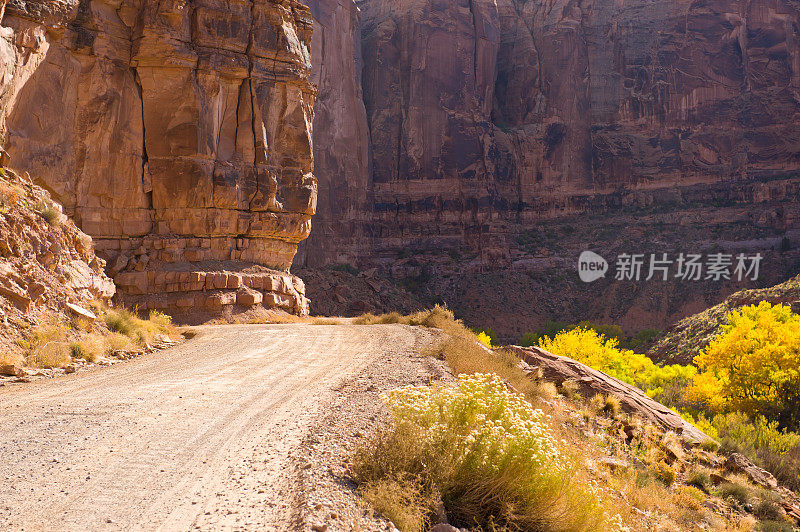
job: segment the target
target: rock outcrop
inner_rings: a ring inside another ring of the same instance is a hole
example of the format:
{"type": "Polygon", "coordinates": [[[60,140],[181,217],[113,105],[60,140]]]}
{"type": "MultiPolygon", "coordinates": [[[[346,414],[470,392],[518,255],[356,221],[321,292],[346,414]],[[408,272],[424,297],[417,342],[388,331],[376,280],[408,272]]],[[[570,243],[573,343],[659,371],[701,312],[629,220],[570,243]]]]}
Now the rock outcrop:
{"type": "MultiPolygon", "coordinates": [[[[299,242],[308,236],[317,201],[310,134],[316,90],[309,82],[312,23],[308,8],[294,0],[198,0],[194,1],[116,0],[9,0],[3,21],[0,57],[2,108],[0,123],[5,147],[20,170],[27,171],[49,189],[83,230],[94,237],[98,253],[108,260],[110,273],[118,280],[124,300],[132,295],[138,304],[148,294],[147,305],[172,307],[177,303],[216,307],[219,294],[207,294],[203,273],[233,273],[255,265],[271,268],[250,284],[240,275],[237,279],[261,294],[263,300],[276,299],[289,311],[308,312],[301,282],[287,274],[299,242]],[[291,286],[272,291],[272,283],[291,286]]],[[[246,303],[260,297],[234,296],[246,303]]]]}
{"type": "Polygon", "coordinates": [[[355,252],[365,255],[370,253],[369,243],[365,238],[365,230],[370,220],[371,160],[369,133],[361,86],[361,71],[362,67],[359,11],[351,0],[323,0],[309,3],[314,21],[314,37],[312,41],[312,63],[311,80],[318,88],[314,120],[314,164],[326,170],[318,178],[319,207],[314,219],[315,227],[308,240],[301,244],[297,262],[319,264],[332,262],[347,262],[348,256],[339,261],[338,248],[342,247],[346,254],[355,252]]]}
{"type": "Polygon", "coordinates": [[[317,174],[333,194],[321,206],[316,230],[323,236],[311,240],[305,263],[390,264],[402,250],[454,249],[477,254],[483,267],[507,267],[516,233],[554,218],[588,212],[604,214],[633,209],[675,209],[717,205],[741,205],[752,219],[779,232],[799,228],[800,214],[796,201],[800,185],[800,142],[796,126],[800,104],[800,12],[792,2],[724,0],[661,3],[638,0],[622,4],[601,0],[578,3],[563,0],[547,3],[516,0],[474,0],[458,2],[427,0],[360,0],[360,53],[358,29],[351,29],[353,4],[344,0],[308,0],[322,28],[337,30],[337,54],[319,44],[314,50],[322,92],[317,109],[347,112],[348,120],[318,121],[317,138],[339,139],[334,153],[319,143],[317,174]],[[366,149],[370,154],[366,187],[360,159],[366,149]],[[362,96],[366,113],[366,135],[358,103],[362,96]]]}
{"type": "Polygon", "coordinates": [[[672,431],[694,444],[700,444],[711,438],[682,418],[676,412],[647,396],[642,390],[567,357],[555,355],[537,347],[527,347],[509,346],[509,350],[521,359],[524,370],[533,374],[541,373],[547,381],[554,382],[560,385],[569,380],[574,382],[585,397],[591,397],[595,395],[611,395],[619,398],[622,409],[627,413],[638,416],[665,431],[672,431]]]}

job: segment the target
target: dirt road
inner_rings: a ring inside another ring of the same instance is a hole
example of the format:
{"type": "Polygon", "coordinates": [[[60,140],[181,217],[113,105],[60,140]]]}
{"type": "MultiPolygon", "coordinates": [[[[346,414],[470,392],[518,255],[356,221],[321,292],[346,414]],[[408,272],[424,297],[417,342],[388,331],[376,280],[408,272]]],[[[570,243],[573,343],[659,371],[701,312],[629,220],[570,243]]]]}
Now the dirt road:
{"type": "Polygon", "coordinates": [[[337,390],[382,356],[420,352],[433,336],[406,326],[363,326],[261,325],[200,328],[198,336],[181,346],[107,368],[51,380],[0,388],[0,530],[154,530],[227,529],[294,530],[299,528],[295,482],[298,448],[332,403],[337,390]]]}

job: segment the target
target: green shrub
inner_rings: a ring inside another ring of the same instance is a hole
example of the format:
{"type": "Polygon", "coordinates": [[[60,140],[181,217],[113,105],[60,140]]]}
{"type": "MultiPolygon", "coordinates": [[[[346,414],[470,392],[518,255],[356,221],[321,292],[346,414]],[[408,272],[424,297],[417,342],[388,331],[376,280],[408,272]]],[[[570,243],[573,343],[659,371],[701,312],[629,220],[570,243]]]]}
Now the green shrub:
{"type": "Polygon", "coordinates": [[[539,342],[540,336],[538,333],[530,332],[526,332],[522,337],[520,341],[520,346],[525,347],[529,347],[534,346],[539,342]]]}
{"type": "Polygon", "coordinates": [[[140,319],[132,312],[123,308],[114,310],[110,310],[105,314],[104,319],[107,326],[111,332],[120,334],[126,336],[134,341],[141,346],[151,343],[155,334],[163,334],[169,336],[173,336],[177,334],[176,328],[172,325],[171,317],[165,314],[155,311],[151,311],[147,320],[140,319]]]}
{"type": "Polygon", "coordinates": [[[73,342],[70,346],[72,357],[76,359],[82,359],[88,362],[96,362],[104,353],[106,349],[106,340],[103,336],[95,334],[91,334],[84,337],[79,341],[73,342]]]}
{"type": "Polygon", "coordinates": [[[718,489],[718,495],[722,498],[733,502],[743,506],[747,504],[750,500],[751,496],[750,490],[746,487],[737,483],[727,482],[720,485],[718,489]]]}
{"type": "Polygon", "coordinates": [[[331,270],[344,272],[354,276],[359,274],[359,269],[348,263],[337,263],[339,264],[330,265],[328,268],[331,270]]]}
{"type": "Polygon", "coordinates": [[[709,474],[703,471],[693,471],[687,479],[686,484],[694,487],[706,493],[709,493],[712,486],[712,482],[710,478],[709,474]]]}
{"type": "Polygon", "coordinates": [[[110,331],[129,336],[133,335],[136,328],[134,317],[130,312],[124,309],[117,310],[108,312],[105,317],[105,322],[110,331]]]}
{"type": "Polygon", "coordinates": [[[701,416],[696,424],[700,429],[711,437],[719,441],[724,452],[738,452],[748,457],[761,467],[769,471],[785,486],[795,491],[800,490],[800,434],[779,429],[777,421],[769,421],[761,416],[751,420],[748,416],[740,412],[714,415],[711,419],[701,416]]]}
{"type": "Polygon", "coordinates": [[[760,500],[755,506],[753,510],[753,515],[761,521],[780,521],[784,519],[784,511],[780,504],[774,500],[760,500]]]}
{"type": "Polygon", "coordinates": [[[795,527],[789,523],[785,521],[763,521],[759,523],[757,529],[761,532],[795,532],[795,527]]]}
{"type": "Polygon", "coordinates": [[[592,496],[575,485],[569,459],[561,454],[543,413],[533,408],[521,395],[509,392],[502,380],[495,375],[477,375],[461,376],[456,387],[405,387],[384,397],[395,424],[357,452],[353,460],[352,472],[363,494],[374,504],[380,504],[387,514],[416,516],[406,530],[421,530],[428,526],[437,501],[441,501],[451,523],[472,528],[520,530],[593,530],[606,519],[592,496]],[[401,494],[393,499],[382,496],[377,502],[373,493],[393,490],[401,494]],[[427,512],[408,511],[409,500],[412,508],[427,507],[427,512]]]}

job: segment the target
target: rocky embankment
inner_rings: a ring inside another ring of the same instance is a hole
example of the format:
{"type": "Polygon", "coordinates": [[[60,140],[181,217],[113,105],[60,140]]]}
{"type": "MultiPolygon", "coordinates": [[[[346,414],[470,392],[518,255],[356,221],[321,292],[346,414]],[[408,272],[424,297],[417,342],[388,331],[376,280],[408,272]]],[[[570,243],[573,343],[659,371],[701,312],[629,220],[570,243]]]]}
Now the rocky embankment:
{"type": "Polygon", "coordinates": [[[86,309],[89,302],[108,303],[115,293],[115,285],[104,272],[105,261],[95,255],[92,239],[77,228],[47,191],[33,184],[27,175],[21,175],[8,168],[2,168],[0,176],[0,356],[4,364],[12,364],[21,358],[22,349],[17,340],[23,337],[23,332],[42,323],[79,319],[94,320],[92,313],[86,309]]]}

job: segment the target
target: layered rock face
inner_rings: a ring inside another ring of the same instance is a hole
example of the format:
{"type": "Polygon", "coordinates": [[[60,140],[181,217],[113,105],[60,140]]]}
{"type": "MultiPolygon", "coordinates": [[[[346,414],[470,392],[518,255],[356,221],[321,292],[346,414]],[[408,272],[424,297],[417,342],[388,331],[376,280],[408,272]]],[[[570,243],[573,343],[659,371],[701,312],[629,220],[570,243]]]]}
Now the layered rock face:
{"type": "Polygon", "coordinates": [[[370,135],[363,99],[361,73],[363,65],[361,57],[361,40],[359,11],[352,0],[322,0],[309,3],[314,21],[314,37],[312,41],[312,66],[311,79],[318,89],[314,120],[314,164],[326,170],[319,176],[319,206],[315,219],[316,226],[309,239],[301,244],[298,262],[317,264],[329,262],[347,262],[353,254],[370,255],[371,248],[365,237],[365,229],[371,222],[371,207],[369,191],[371,187],[370,135]]]}
{"type": "Polygon", "coordinates": [[[482,266],[503,266],[512,262],[513,237],[522,229],[569,214],[645,208],[681,209],[723,204],[746,206],[738,215],[784,232],[800,226],[797,203],[800,135],[796,125],[800,106],[800,15],[797,6],[785,0],[726,0],[658,2],[639,0],[622,3],[607,0],[536,2],[517,0],[358,0],[360,37],[348,17],[331,17],[330,12],[347,13],[346,0],[309,0],[319,24],[354,37],[340,36],[339,56],[330,60],[331,49],[314,48],[320,84],[336,85],[322,92],[318,108],[346,110],[350,121],[318,122],[317,138],[334,138],[345,129],[350,137],[334,157],[318,157],[317,174],[337,200],[321,205],[317,228],[326,238],[312,239],[306,262],[392,263],[403,248],[426,250],[454,248],[477,253],[482,266]],[[351,193],[364,182],[364,173],[351,165],[366,148],[370,154],[365,194],[351,193]],[[365,104],[367,136],[355,134],[362,129],[359,99],[365,104]]]}
{"type": "MultiPolygon", "coordinates": [[[[316,90],[309,82],[312,21],[307,8],[293,0],[173,0],[10,0],[2,28],[2,126],[4,144],[16,166],[43,181],[84,231],[93,236],[99,253],[106,258],[124,296],[158,295],[152,305],[217,308],[220,298],[207,292],[204,273],[227,275],[253,264],[287,272],[299,242],[308,236],[316,202],[316,181],[312,173],[311,128],[316,90]]],[[[308,312],[301,282],[277,271],[257,268],[260,278],[251,285],[294,312],[308,312]],[[264,288],[279,284],[283,291],[264,288]]]]}

